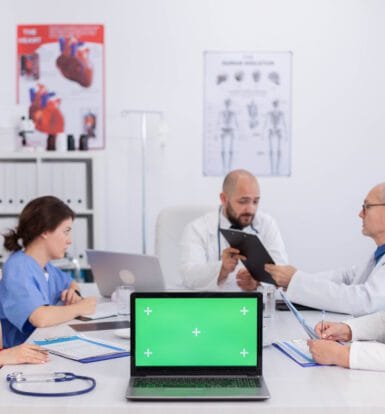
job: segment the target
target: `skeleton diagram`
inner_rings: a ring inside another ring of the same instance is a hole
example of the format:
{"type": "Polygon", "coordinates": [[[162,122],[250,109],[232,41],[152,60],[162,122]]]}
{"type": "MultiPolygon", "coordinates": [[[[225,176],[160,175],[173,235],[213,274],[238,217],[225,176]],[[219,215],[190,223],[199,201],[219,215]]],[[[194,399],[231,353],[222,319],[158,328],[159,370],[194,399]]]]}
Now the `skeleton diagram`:
{"type": "Polygon", "coordinates": [[[249,128],[252,129],[256,128],[258,125],[258,108],[254,101],[252,100],[251,102],[247,104],[247,110],[249,118],[249,128]]]}
{"type": "Polygon", "coordinates": [[[266,120],[265,131],[267,130],[267,134],[269,142],[269,153],[271,173],[273,175],[277,175],[279,174],[282,151],[281,152],[282,140],[286,133],[286,128],[284,116],[284,112],[279,109],[279,101],[275,99],[272,103],[273,109],[267,112],[267,116],[266,120]]]}
{"type": "Polygon", "coordinates": [[[233,148],[235,133],[238,127],[237,117],[235,112],[231,110],[231,100],[227,98],[224,102],[224,110],[219,113],[219,124],[221,144],[222,170],[224,174],[231,170],[232,166],[233,156],[233,148]]]}

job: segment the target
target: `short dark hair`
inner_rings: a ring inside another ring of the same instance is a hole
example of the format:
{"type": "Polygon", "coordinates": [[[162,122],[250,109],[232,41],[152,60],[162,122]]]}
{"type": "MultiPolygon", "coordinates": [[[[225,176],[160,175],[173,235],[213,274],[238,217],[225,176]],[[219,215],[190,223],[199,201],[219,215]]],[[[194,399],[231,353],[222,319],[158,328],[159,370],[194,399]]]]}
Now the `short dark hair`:
{"type": "Polygon", "coordinates": [[[4,235],[4,247],[11,252],[19,250],[26,247],[41,234],[47,231],[53,231],[65,220],[69,218],[75,219],[75,213],[68,205],[56,197],[52,196],[43,196],[32,200],[25,207],[20,214],[17,227],[4,235]]]}

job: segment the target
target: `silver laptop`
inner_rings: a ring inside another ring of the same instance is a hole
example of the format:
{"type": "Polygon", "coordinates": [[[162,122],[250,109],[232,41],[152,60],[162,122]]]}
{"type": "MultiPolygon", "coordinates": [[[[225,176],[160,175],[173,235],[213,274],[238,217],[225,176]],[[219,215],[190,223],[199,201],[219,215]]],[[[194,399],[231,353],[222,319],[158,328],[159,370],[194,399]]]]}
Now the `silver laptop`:
{"type": "Polygon", "coordinates": [[[125,253],[121,253],[97,250],[87,250],[86,254],[96,283],[102,296],[110,297],[118,286],[125,284],[134,286],[136,291],[158,291],[164,289],[164,281],[158,258],[154,256],[125,253]]]}
{"type": "Polygon", "coordinates": [[[269,392],[262,377],[262,297],[260,293],[225,292],[184,292],[138,293],[131,294],[131,376],[126,397],[133,400],[257,400],[270,398],[269,392]]]}

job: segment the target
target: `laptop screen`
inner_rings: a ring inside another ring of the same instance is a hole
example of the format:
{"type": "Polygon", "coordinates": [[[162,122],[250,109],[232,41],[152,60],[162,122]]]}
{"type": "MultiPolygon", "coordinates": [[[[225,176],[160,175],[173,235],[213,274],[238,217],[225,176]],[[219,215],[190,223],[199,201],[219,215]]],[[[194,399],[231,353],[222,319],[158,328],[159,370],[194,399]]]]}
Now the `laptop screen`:
{"type": "Polygon", "coordinates": [[[213,369],[220,372],[224,369],[251,368],[255,374],[256,367],[260,365],[261,350],[260,319],[261,321],[259,297],[257,293],[213,293],[169,292],[160,294],[134,294],[131,300],[132,304],[131,350],[134,369],[168,368],[175,371],[194,368],[201,370],[213,369]]]}

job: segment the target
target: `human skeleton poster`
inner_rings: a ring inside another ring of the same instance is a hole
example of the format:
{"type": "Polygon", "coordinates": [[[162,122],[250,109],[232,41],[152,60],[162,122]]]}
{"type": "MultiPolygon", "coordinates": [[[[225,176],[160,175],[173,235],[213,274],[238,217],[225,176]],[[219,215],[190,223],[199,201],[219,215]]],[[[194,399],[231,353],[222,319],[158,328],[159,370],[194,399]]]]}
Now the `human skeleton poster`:
{"type": "Polygon", "coordinates": [[[234,169],[243,168],[259,176],[289,176],[291,172],[291,66],[292,56],[291,52],[205,52],[204,57],[205,72],[204,115],[204,151],[203,174],[210,176],[221,176],[234,169]]]}

